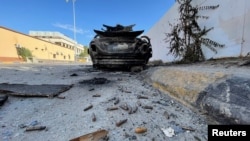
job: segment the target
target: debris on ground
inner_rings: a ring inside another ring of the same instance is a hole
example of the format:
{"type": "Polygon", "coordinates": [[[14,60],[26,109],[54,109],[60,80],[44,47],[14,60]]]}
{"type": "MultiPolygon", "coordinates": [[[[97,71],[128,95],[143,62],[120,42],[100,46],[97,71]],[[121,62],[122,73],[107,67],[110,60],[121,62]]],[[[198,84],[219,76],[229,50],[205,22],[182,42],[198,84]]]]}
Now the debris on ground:
{"type": "Polygon", "coordinates": [[[119,121],[116,123],[117,128],[118,127],[119,127],[123,124],[127,122],[127,119],[124,119],[119,121]]]}
{"type": "Polygon", "coordinates": [[[65,99],[65,96],[58,96],[60,95],[56,96],[56,98],[61,99],[65,99]]]}
{"type": "Polygon", "coordinates": [[[92,121],[95,122],[96,121],[96,117],[95,113],[92,113],[92,121]]]}
{"type": "Polygon", "coordinates": [[[140,99],[148,99],[148,97],[146,96],[138,95],[137,98],[140,99]]]}
{"type": "Polygon", "coordinates": [[[107,110],[108,111],[118,110],[118,107],[108,107],[107,110]]]}
{"type": "Polygon", "coordinates": [[[135,128],[135,133],[138,133],[139,134],[147,132],[147,128],[145,127],[139,127],[135,128]]]}
{"type": "Polygon", "coordinates": [[[144,105],[146,106],[142,106],[142,108],[147,109],[153,110],[153,107],[152,106],[144,105]]]}
{"type": "Polygon", "coordinates": [[[246,61],[239,62],[238,65],[241,66],[245,66],[250,65],[250,60],[244,60],[246,61]]]}
{"type": "Polygon", "coordinates": [[[78,76],[78,74],[74,73],[69,76],[78,76]]]}
{"type": "Polygon", "coordinates": [[[102,77],[98,78],[94,77],[93,79],[83,80],[78,83],[83,84],[94,84],[92,85],[100,84],[104,84],[110,82],[108,79],[102,77]]]}
{"type": "Polygon", "coordinates": [[[56,96],[63,92],[64,92],[70,89],[73,85],[54,85],[50,84],[36,85],[18,84],[14,84],[2,83],[0,85],[0,93],[3,93],[7,95],[21,96],[28,97],[47,97],[51,98],[56,96]]]}
{"type": "Polygon", "coordinates": [[[91,97],[101,97],[101,95],[99,94],[95,94],[91,97]]]}
{"type": "Polygon", "coordinates": [[[90,133],[87,134],[82,136],[78,137],[75,138],[70,140],[71,141],[108,141],[108,131],[106,130],[100,130],[90,133]]]}
{"type": "Polygon", "coordinates": [[[0,106],[2,106],[5,102],[6,100],[7,102],[8,96],[6,95],[0,95],[0,106]]]}
{"type": "Polygon", "coordinates": [[[183,130],[194,131],[196,130],[190,127],[183,126],[181,127],[183,130]]]}
{"type": "MultiPolygon", "coordinates": [[[[170,140],[162,131],[160,127],[170,127],[176,131],[171,140],[175,141],[180,140],[192,140],[196,136],[201,139],[207,135],[206,130],[207,125],[203,118],[198,121],[198,115],[192,112],[187,108],[182,106],[176,101],[171,99],[165,94],[155,89],[143,81],[140,73],[134,74],[127,72],[114,71],[110,72],[100,71],[91,71],[87,66],[80,69],[76,66],[69,70],[68,66],[56,67],[57,71],[53,72],[49,66],[46,70],[44,64],[39,76],[30,72],[22,72],[22,77],[16,78],[17,71],[12,71],[13,78],[6,77],[6,81],[1,81],[0,83],[7,83],[12,84],[17,81],[26,85],[34,83],[39,85],[50,83],[73,85],[70,90],[52,99],[40,98],[30,98],[11,96],[1,109],[0,114],[0,140],[10,140],[14,141],[25,140],[59,140],[82,141],[96,140],[101,141],[117,141],[121,140],[128,141],[139,140],[143,141],[170,140]],[[71,77],[63,78],[60,76],[67,76],[75,73],[80,77],[71,77]],[[48,69],[54,74],[55,75],[47,77],[48,69]],[[189,132],[194,128],[195,132],[189,132]],[[105,131],[98,131],[105,128],[105,131]],[[44,124],[39,124],[41,120],[44,124]],[[104,132],[103,138],[100,136],[104,132]],[[26,77],[30,76],[31,80],[26,77]],[[27,120],[31,121],[26,124],[27,120]]],[[[32,66],[32,68],[39,70],[38,66],[32,66]]],[[[4,73],[0,68],[0,76],[4,73]]],[[[10,74],[10,71],[5,72],[10,74]]]]}
{"type": "Polygon", "coordinates": [[[91,104],[85,108],[84,107],[84,111],[86,111],[92,108],[94,106],[91,104]]]}
{"type": "Polygon", "coordinates": [[[166,136],[169,137],[173,137],[175,134],[174,129],[170,127],[168,128],[161,128],[161,129],[166,136]]]}
{"type": "Polygon", "coordinates": [[[25,131],[33,131],[42,130],[46,129],[46,126],[32,126],[30,127],[26,127],[25,131]]]}

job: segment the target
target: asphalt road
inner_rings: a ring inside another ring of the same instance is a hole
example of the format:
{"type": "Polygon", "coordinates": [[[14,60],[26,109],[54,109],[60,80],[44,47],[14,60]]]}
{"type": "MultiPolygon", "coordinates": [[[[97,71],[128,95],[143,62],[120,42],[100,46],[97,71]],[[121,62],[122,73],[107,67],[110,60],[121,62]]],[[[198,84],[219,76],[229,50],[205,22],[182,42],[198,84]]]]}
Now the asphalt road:
{"type": "MultiPolygon", "coordinates": [[[[108,131],[108,141],[128,141],[132,140],[147,141],[166,141],[195,140],[199,141],[207,140],[207,119],[200,113],[195,112],[182,105],[165,94],[143,81],[143,77],[142,73],[133,73],[121,71],[94,70],[91,65],[73,64],[0,64],[0,84],[20,84],[28,86],[23,89],[32,89],[32,85],[40,86],[45,84],[49,86],[68,85],[73,86],[68,90],[64,91],[50,97],[38,97],[35,95],[19,96],[12,93],[1,92],[1,95],[8,95],[8,99],[0,108],[0,140],[7,141],[66,141],[90,133],[103,129],[108,131]],[[147,130],[142,133],[135,133],[136,127],[142,127],[147,130]],[[31,127],[38,127],[42,128],[38,130],[27,130],[31,127]]],[[[49,88],[43,93],[51,92],[49,88]]],[[[38,94],[41,90],[37,89],[38,94]]],[[[18,91],[14,93],[18,94],[18,91]]]]}

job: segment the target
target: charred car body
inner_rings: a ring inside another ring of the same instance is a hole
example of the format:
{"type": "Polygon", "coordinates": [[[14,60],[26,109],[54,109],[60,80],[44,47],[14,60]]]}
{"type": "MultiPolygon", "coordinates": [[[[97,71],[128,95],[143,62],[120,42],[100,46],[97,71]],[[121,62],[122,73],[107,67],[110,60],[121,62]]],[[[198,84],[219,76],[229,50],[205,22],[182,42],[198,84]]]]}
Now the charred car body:
{"type": "Polygon", "coordinates": [[[129,69],[139,66],[144,68],[152,56],[152,51],[150,39],[146,36],[137,37],[144,32],[144,30],[134,31],[132,29],[134,25],[124,26],[119,24],[115,26],[102,25],[107,29],[97,30],[93,31],[97,34],[91,42],[90,41],[88,52],[91,58],[94,68],[124,68],[129,69]]]}

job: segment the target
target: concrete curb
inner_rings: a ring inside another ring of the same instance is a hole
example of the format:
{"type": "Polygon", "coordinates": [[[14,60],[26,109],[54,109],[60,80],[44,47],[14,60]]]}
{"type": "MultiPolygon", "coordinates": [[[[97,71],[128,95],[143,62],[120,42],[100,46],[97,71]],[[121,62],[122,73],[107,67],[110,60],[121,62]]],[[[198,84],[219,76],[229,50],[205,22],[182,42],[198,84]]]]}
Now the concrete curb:
{"type": "Polygon", "coordinates": [[[235,77],[222,72],[213,72],[195,71],[186,69],[171,67],[157,67],[152,70],[147,71],[146,77],[146,81],[152,85],[156,88],[162,91],[183,104],[191,108],[194,108],[206,113],[217,121],[222,124],[250,124],[250,110],[247,108],[250,107],[250,78],[235,77]],[[237,89],[237,91],[234,90],[237,89]]]}

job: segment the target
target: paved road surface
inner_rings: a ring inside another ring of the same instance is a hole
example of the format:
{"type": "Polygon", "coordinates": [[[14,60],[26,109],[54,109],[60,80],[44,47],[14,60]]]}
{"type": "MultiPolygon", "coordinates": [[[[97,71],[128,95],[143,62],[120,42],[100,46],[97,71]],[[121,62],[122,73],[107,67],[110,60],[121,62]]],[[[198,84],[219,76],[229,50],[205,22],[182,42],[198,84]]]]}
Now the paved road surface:
{"type": "Polygon", "coordinates": [[[25,97],[9,96],[7,101],[0,108],[0,140],[7,141],[67,141],[73,138],[99,130],[104,129],[108,131],[109,141],[128,141],[132,140],[147,141],[176,141],[185,140],[189,141],[194,140],[207,140],[207,121],[200,113],[196,113],[187,108],[154,88],[143,81],[143,76],[139,73],[134,73],[118,71],[106,71],[94,70],[90,65],[68,64],[12,64],[8,65],[0,65],[0,83],[35,85],[48,84],[52,85],[54,84],[73,85],[73,87],[67,91],[62,93],[56,97],[51,98],[45,97],[25,97]],[[24,131],[31,126],[46,126],[46,129],[35,131],[24,131]],[[135,127],[144,127],[148,130],[144,133],[140,134],[134,133],[135,127]],[[117,123],[121,120],[126,120],[126,122],[117,127],[117,123]],[[120,107],[128,105],[129,110],[125,110],[120,107]],[[97,121],[91,121],[94,113],[97,121]],[[109,108],[118,108],[115,110],[106,110],[109,108]],[[88,109],[89,105],[93,106],[88,109]],[[167,135],[162,131],[166,131],[167,135]]]}

